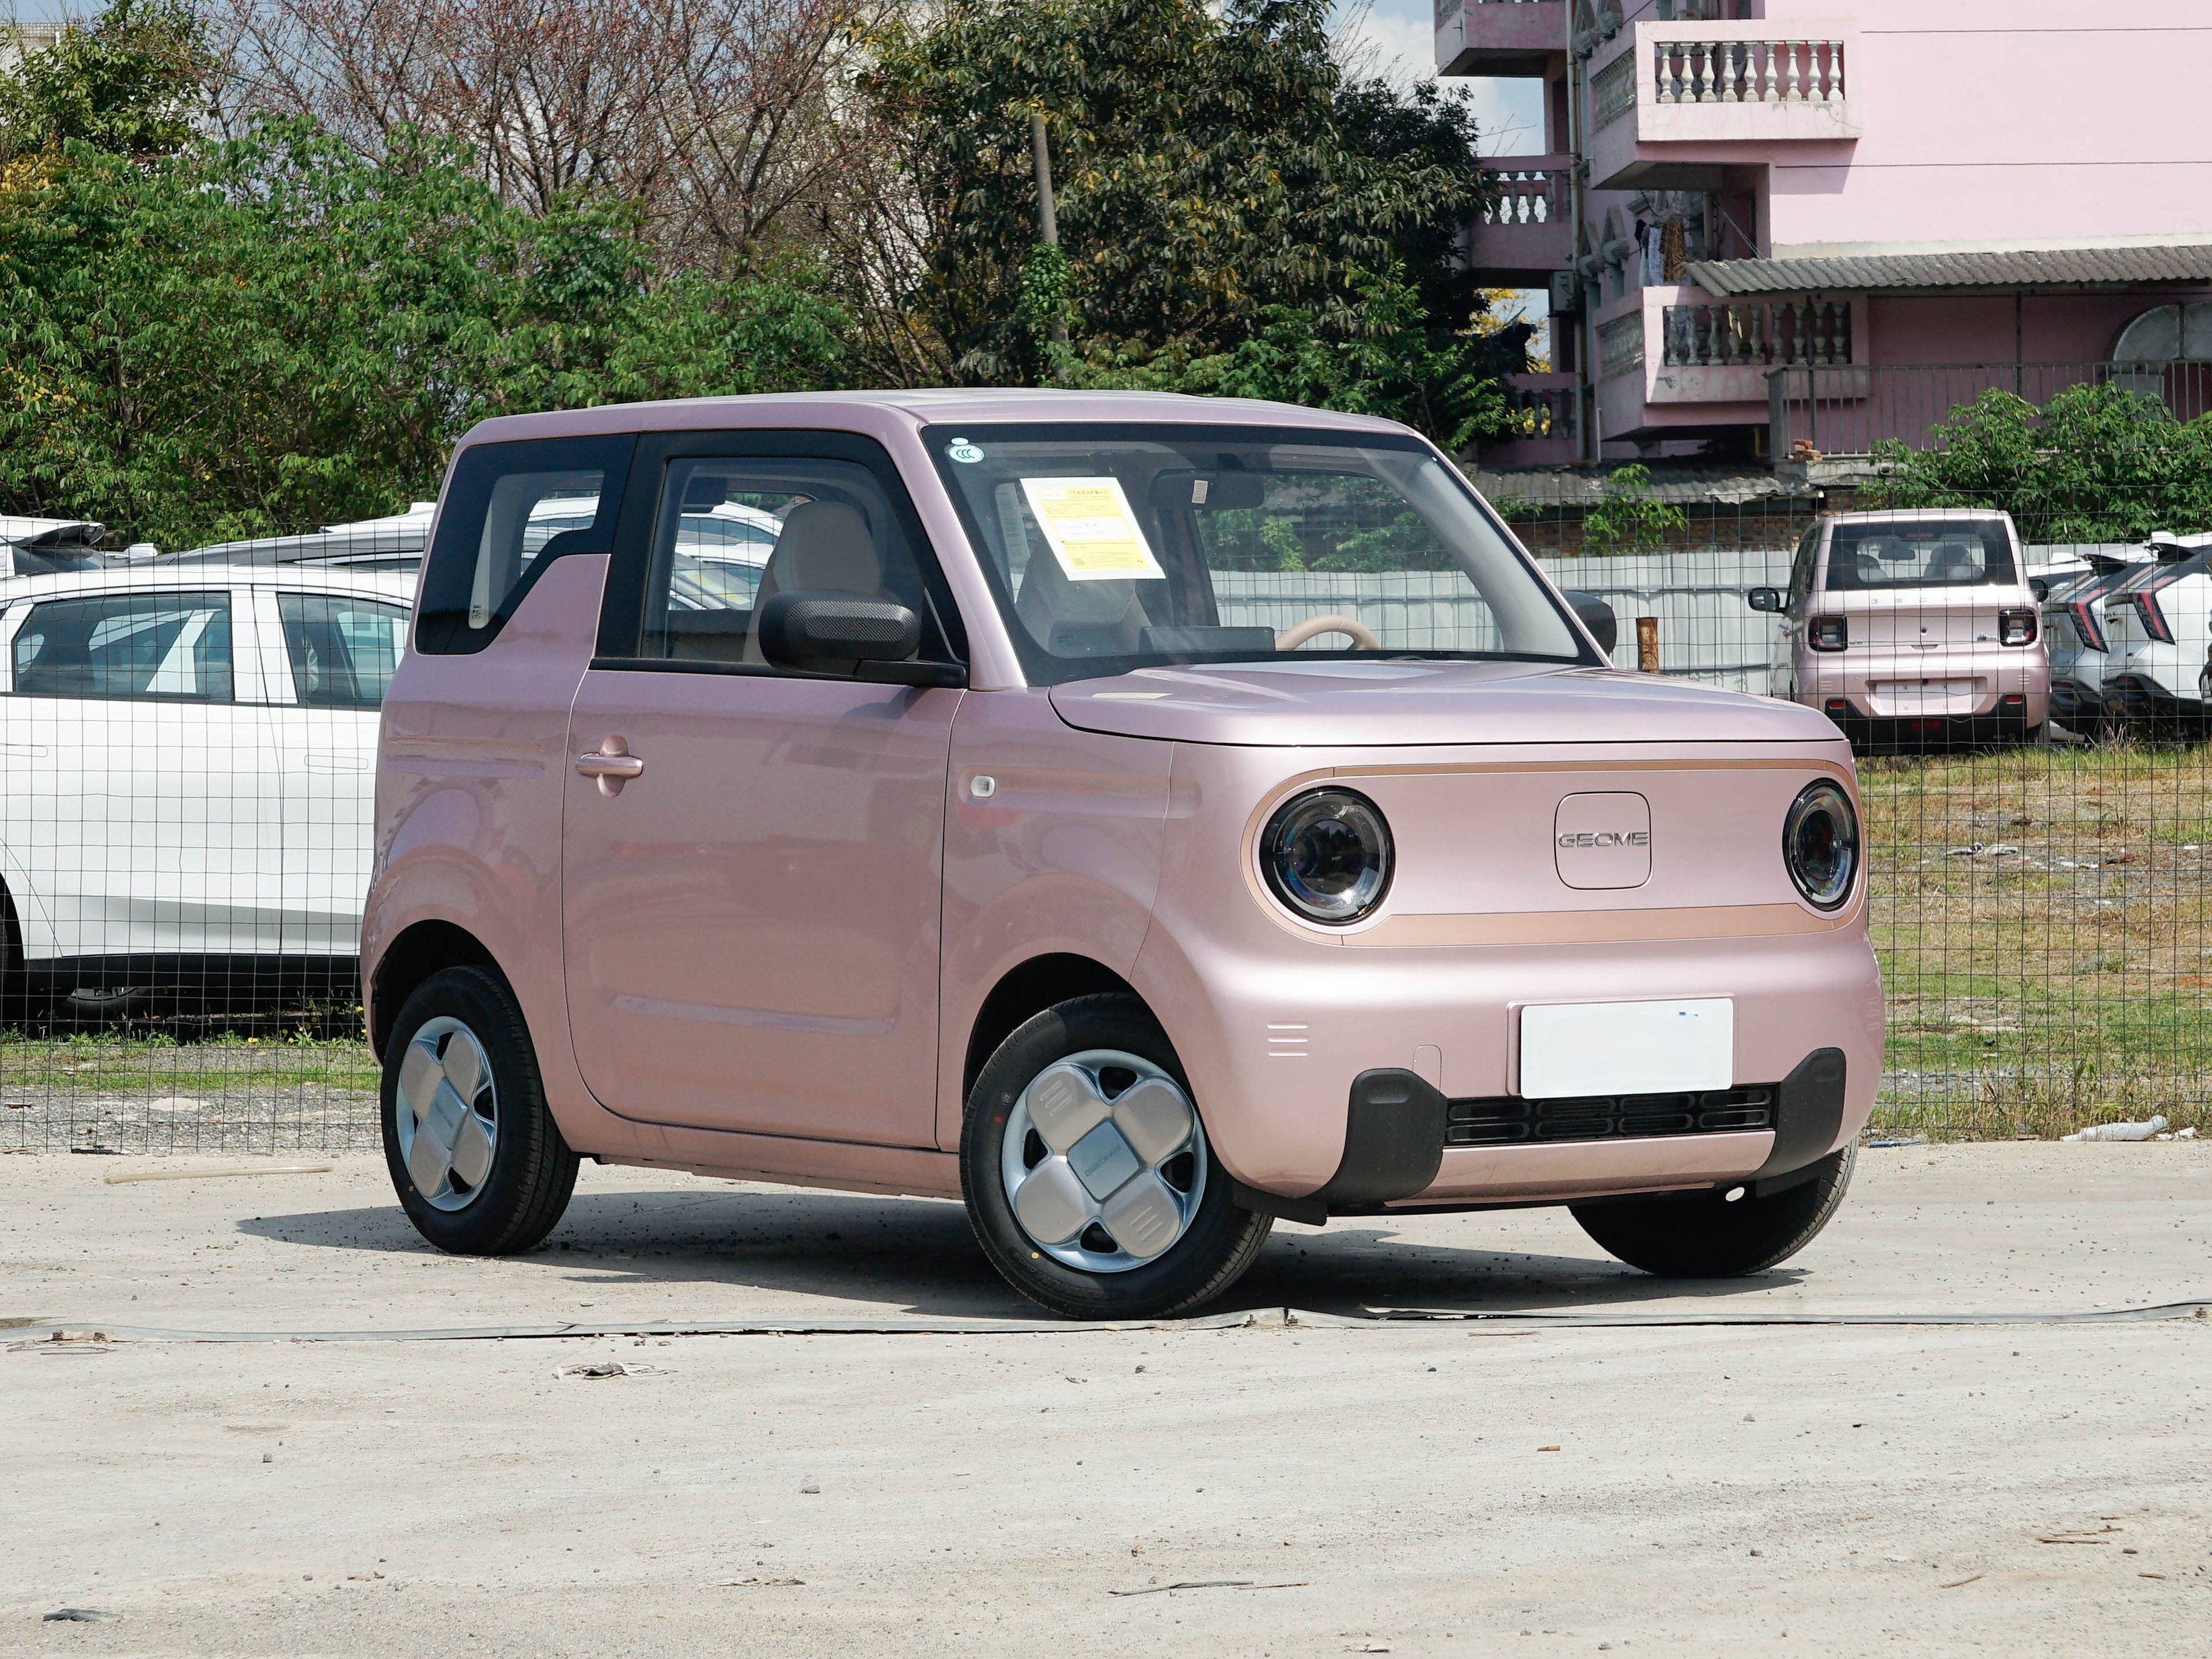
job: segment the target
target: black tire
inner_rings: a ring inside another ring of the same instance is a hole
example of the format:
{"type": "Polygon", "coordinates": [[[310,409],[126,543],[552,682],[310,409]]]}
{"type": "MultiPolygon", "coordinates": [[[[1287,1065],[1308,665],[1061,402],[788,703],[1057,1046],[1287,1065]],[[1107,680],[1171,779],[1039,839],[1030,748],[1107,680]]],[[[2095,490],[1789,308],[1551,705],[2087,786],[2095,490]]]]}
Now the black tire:
{"type": "Polygon", "coordinates": [[[1572,1216],[1595,1242],[1623,1262],[1660,1277],[1686,1279],[1732,1278],[1765,1271],[1796,1255],[1822,1231],[1840,1205],[1855,1167],[1856,1142],[1820,1160],[1812,1179],[1763,1199],[1746,1194],[1730,1204],[1723,1191],[1698,1199],[1630,1200],[1571,1206],[1572,1216]]]}
{"type": "Polygon", "coordinates": [[[4,884],[0,884],[0,1030],[20,1026],[27,1020],[30,1009],[27,978],[21,955],[21,939],[12,901],[4,884]]]}
{"type": "Polygon", "coordinates": [[[579,1164],[545,1103],[542,1081],[527,1030],[512,993],[496,975],[481,967],[462,967],[434,973],[406,1000],[394,1024],[385,1056],[380,1104],[384,1146],[394,1188],[410,1220],[427,1242],[451,1254],[490,1255],[520,1253],[539,1244],[560,1219],[572,1194],[579,1164]],[[459,1209],[441,1208],[417,1188],[403,1149],[398,1109],[401,1072],[410,1045],[431,1021],[457,1020],[476,1036],[489,1067],[496,1113],[489,1170],[459,1209]]]}
{"type": "Polygon", "coordinates": [[[1272,1218],[1244,1210],[1231,1196],[1231,1181],[1217,1160],[1208,1160],[1194,1211],[1181,1237],[1157,1257],[1121,1271],[1091,1272],[1061,1262],[1036,1246],[1017,1218],[1000,1170],[1008,1116],[1033,1079],[1059,1060],[1091,1050],[1118,1050],[1159,1066],[1188,1097],[1190,1085],[1164,1030],[1139,999],[1122,994],[1103,994],[1072,999],[1032,1018],[1006,1039],[982,1069],[968,1103],[961,1148],[962,1179],[970,1224],[986,1255],[1014,1289],[1049,1310],[1083,1320],[1168,1317],[1190,1313],[1224,1292],[1251,1265],[1271,1230],[1272,1218]]]}

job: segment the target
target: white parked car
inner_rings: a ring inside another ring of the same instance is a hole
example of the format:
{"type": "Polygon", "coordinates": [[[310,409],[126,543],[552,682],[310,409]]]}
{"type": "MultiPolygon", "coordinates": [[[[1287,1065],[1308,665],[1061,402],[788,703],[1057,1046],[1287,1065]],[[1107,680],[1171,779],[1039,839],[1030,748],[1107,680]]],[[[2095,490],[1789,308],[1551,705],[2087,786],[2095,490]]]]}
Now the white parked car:
{"type": "Polygon", "coordinates": [[[415,582],[411,574],[285,566],[176,565],[161,564],[23,578],[0,583],[0,976],[29,991],[94,1001],[179,981],[249,991],[258,982],[350,984],[369,867],[374,755],[381,696],[404,648],[415,582]]]}
{"type": "Polygon", "coordinates": [[[2110,665],[2110,646],[2103,609],[2105,600],[2153,561],[2154,555],[2148,548],[2128,550],[2126,553],[2088,555],[2081,571],[2052,583],[2040,603],[2044,630],[2051,664],[2051,715],[2068,730],[2083,737],[2095,737],[2111,727],[2112,719],[2105,706],[2105,679],[2110,665]]]}
{"type": "Polygon", "coordinates": [[[405,513],[374,520],[327,526],[314,532],[212,544],[169,556],[175,563],[216,563],[243,566],[301,564],[414,573],[419,571],[436,504],[430,501],[412,503],[405,513]]]}
{"type": "Polygon", "coordinates": [[[2153,537],[2154,559],[2103,601],[2110,659],[2104,678],[2107,712],[2173,732],[2202,732],[2212,718],[2205,677],[2208,653],[2212,651],[2212,534],[2153,537]]]}

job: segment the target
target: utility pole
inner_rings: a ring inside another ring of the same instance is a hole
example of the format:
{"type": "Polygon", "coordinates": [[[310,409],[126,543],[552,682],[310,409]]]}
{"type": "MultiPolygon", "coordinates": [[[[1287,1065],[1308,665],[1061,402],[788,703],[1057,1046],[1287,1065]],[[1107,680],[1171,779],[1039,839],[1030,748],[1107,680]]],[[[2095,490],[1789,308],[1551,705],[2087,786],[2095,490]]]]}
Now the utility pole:
{"type": "MultiPolygon", "coordinates": [[[[1032,112],[1030,120],[1033,170],[1036,185],[1040,240],[1045,246],[1058,247],[1055,211],[1046,121],[1042,113],[1032,112]]],[[[1055,313],[1049,327],[1049,337],[1054,346],[1066,346],[1068,336],[1063,314],[1055,313]]]]}

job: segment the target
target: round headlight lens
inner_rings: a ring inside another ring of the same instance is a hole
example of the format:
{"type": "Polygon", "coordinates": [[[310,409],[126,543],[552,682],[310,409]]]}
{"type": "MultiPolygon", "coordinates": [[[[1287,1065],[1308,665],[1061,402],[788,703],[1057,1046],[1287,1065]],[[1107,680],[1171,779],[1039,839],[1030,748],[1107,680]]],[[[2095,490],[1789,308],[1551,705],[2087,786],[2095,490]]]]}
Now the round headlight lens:
{"type": "Polygon", "coordinates": [[[1797,795],[1786,818],[1783,847],[1791,878],[1808,902],[1825,910],[1838,908],[1849,898],[1857,873],[1860,857],[1859,828],[1856,812],[1847,793],[1835,783],[1821,781],[1808,787],[1797,795]]]}
{"type": "Polygon", "coordinates": [[[1357,921],[1373,911],[1386,894],[1392,875],[1392,846],[1387,823],[1376,805],[1357,793],[1325,787],[1297,795],[1278,810],[1267,823],[1260,848],[1261,862],[1270,888],[1281,901],[1301,917],[1324,925],[1340,926],[1357,921]]]}

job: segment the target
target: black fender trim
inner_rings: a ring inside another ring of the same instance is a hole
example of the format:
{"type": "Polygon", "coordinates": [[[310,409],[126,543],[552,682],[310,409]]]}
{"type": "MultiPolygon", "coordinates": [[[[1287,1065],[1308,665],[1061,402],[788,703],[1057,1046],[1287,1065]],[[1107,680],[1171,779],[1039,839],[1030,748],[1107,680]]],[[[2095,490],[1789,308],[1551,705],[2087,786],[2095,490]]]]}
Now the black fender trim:
{"type": "Polygon", "coordinates": [[[1841,1133],[1845,1108],[1847,1067],[1844,1054],[1837,1048],[1823,1048],[1808,1054],[1780,1085],[1777,1106],[1778,1123],[1771,1156],[1753,1177],[1756,1194],[1763,1196],[1809,1177],[1812,1167],[1833,1150],[1841,1133]]]}
{"type": "Polygon", "coordinates": [[[1332,1212],[1372,1208],[1389,1200],[1413,1196],[1433,1185],[1441,1166],[1449,1111],[1443,1093],[1416,1073],[1400,1068],[1380,1068],[1360,1073],[1349,1090],[1344,1149],[1335,1174],[1319,1189],[1301,1198],[1289,1198],[1237,1184],[1232,1192],[1237,1204],[1249,1210],[1315,1225],[1325,1221],[1332,1212]]]}

